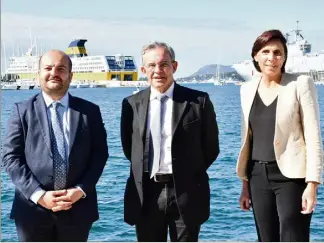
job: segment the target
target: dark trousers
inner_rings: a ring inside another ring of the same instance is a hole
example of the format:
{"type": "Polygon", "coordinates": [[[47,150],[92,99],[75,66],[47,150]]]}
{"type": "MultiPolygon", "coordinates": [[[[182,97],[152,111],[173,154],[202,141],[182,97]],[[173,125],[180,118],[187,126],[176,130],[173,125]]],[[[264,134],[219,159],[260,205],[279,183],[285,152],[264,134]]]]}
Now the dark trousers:
{"type": "Polygon", "coordinates": [[[74,225],[70,223],[69,224],[65,224],[54,219],[45,222],[41,222],[38,224],[34,224],[30,222],[22,222],[18,220],[15,220],[16,227],[19,241],[28,242],[86,242],[91,228],[92,224],[86,224],[74,225]]]}
{"type": "Polygon", "coordinates": [[[306,187],[305,179],[291,179],[284,176],[280,171],[276,162],[276,161],[267,164],[251,161],[249,163],[249,186],[252,204],[257,230],[259,241],[275,242],[282,241],[309,241],[310,227],[311,218],[312,214],[305,215],[301,213],[302,209],[302,195],[306,187]]]}
{"type": "Polygon", "coordinates": [[[190,226],[185,225],[179,212],[178,206],[176,201],[174,185],[172,180],[165,183],[159,182],[155,182],[154,179],[149,180],[147,173],[144,173],[143,182],[144,201],[142,214],[140,222],[136,226],[136,230],[137,240],[141,242],[167,242],[168,230],[169,227],[171,241],[191,242],[198,241],[198,237],[201,225],[188,227],[190,226]]]}

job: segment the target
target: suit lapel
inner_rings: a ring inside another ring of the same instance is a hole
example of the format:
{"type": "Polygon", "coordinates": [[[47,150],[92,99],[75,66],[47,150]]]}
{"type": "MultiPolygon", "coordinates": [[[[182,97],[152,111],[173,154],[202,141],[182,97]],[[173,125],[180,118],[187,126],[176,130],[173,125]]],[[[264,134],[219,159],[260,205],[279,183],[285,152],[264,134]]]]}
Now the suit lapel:
{"type": "Polygon", "coordinates": [[[35,108],[36,116],[41,126],[40,127],[41,130],[46,144],[51,154],[52,154],[51,143],[51,139],[49,125],[47,114],[46,105],[41,93],[37,96],[37,98],[35,102],[35,108]]]}
{"type": "Polygon", "coordinates": [[[187,105],[187,101],[185,100],[185,96],[183,92],[183,88],[177,84],[175,83],[174,91],[173,96],[173,105],[172,124],[172,136],[173,136],[178,126],[184,112],[187,105]]]}
{"type": "Polygon", "coordinates": [[[72,149],[75,139],[77,131],[80,118],[80,113],[77,109],[77,104],[76,106],[74,97],[69,94],[69,104],[70,118],[70,122],[69,126],[70,128],[69,147],[69,154],[71,153],[72,149]]]}
{"type": "Polygon", "coordinates": [[[281,107],[280,105],[281,99],[280,99],[282,95],[281,95],[284,91],[286,84],[287,86],[288,81],[285,73],[283,73],[281,78],[278,94],[277,106],[277,110],[281,107]]]}
{"type": "Polygon", "coordinates": [[[138,101],[135,103],[138,117],[139,126],[140,136],[141,137],[143,142],[145,137],[144,131],[146,131],[145,127],[147,119],[148,109],[149,100],[150,94],[150,88],[147,88],[147,89],[143,91],[142,95],[138,101]]]}
{"type": "Polygon", "coordinates": [[[285,73],[283,73],[281,79],[278,93],[277,102],[276,112],[275,127],[275,136],[276,138],[277,130],[277,124],[279,119],[277,118],[279,117],[281,113],[280,110],[285,106],[282,106],[281,101],[281,97],[284,97],[283,92],[284,94],[285,88],[288,82],[287,77],[285,73]]]}
{"type": "MultiPolygon", "coordinates": [[[[175,83],[175,85],[173,95],[173,105],[172,126],[172,135],[173,135],[177,128],[187,105],[187,101],[185,99],[185,95],[184,95],[182,87],[175,83]]],[[[139,121],[140,136],[144,142],[145,135],[144,132],[146,131],[145,127],[147,119],[148,111],[148,107],[150,95],[150,88],[147,88],[142,94],[141,98],[136,102],[136,108],[139,121]]]]}

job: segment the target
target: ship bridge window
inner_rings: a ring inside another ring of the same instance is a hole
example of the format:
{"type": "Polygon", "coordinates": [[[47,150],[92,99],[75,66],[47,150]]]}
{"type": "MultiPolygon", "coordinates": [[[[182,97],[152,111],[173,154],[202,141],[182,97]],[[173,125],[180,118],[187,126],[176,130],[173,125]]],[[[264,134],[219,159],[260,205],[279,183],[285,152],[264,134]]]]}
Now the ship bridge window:
{"type": "Polygon", "coordinates": [[[115,61],[116,60],[107,60],[109,68],[112,70],[121,70],[122,68],[118,65],[117,64],[115,61]]]}
{"type": "Polygon", "coordinates": [[[125,60],[125,69],[128,70],[132,70],[136,69],[135,65],[133,61],[134,60],[125,60]]]}
{"type": "Polygon", "coordinates": [[[303,44],[305,45],[300,45],[300,50],[304,52],[305,53],[310,53],[311,51],[311,45],[309,44],[303,44]]]}

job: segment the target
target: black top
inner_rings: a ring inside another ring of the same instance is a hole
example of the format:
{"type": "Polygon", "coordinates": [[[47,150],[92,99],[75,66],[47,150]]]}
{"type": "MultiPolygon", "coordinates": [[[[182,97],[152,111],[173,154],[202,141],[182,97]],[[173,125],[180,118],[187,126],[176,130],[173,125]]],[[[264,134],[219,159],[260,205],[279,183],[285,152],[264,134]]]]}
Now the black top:
{"type": "Polygon", "coordinates": [[[259,161],[276,161],[273,144],[275,131],[276,109],[278,96],[268,107],[264,104],[258,92],[257,92],[255,96],[254,100],[249,117],[249,125],[252,131],[252,155],[251,159],[259,161]]]}

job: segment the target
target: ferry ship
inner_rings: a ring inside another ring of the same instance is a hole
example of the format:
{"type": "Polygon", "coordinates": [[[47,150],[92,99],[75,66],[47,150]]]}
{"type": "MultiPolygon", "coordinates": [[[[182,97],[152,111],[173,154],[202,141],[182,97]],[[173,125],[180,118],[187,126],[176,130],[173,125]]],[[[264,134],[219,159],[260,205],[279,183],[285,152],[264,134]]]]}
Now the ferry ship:
{"type": "MultiPolygon", "coordinates": [[[[288,55],[286,64],[285,68],[287,73],[302,74],[308,75],[312,77],[315,82],[324,82],[324,50],[316,53],[311,51],[311,45],[301,34],[302,30],[298,28],[299,21],[297,21],[297,26],[296,30],[291,31],[286,34],[287,41],[288,55]],[[289,40],[292,35],[295,37],[292,41],[289,40]]],[[[254,75],[258,75],[260,74],[255,68],[252,60],[246,60],[239,63],[232,64],[232,66],[242,78],[246,81],[251,80],[254,75]]]]}
{"type": "MultiPolygon", "coordinates": [[[[138,72],[134,56],[126,56],[119,54],[106,56],[102,55],[88,55],[85,46],[86,39],[78,39],[72,41],[65,52],[72,59],[72,64],[73,80],[83,80],[92,82],[107,81],[113,80],[116,81],[138,81],[138,72]]],[[[37,82],[37,74],[39,70],[39,60],[40,56],[33,55],[33,49],[35,46],[35,42],[28,50],[25,56],[17,57],[14,56],[9,58],[9,65],[6,71],[6,75],[11,77],[18,82],[23,82],[32,81],[37,82]]]]}

